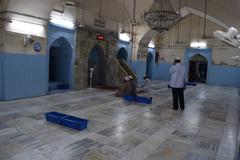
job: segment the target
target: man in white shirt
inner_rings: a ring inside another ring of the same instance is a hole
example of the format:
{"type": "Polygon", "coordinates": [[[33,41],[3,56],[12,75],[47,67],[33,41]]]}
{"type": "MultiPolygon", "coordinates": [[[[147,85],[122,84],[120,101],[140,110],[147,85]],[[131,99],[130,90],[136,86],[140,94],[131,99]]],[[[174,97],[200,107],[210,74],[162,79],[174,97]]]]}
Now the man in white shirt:
{"type": "Polygon", "coordinates": [[[137,90],[137,93],[146,93],[150,91],[151,87],[151,82],[150,78],[146,75],[143,77],[144,81],[139,87],[137,90]]]}
{"type": "Polygon", "coordinates": [[[173,104],[173,109],[178,111],[179,105],[181,110],[184,110],[185,106],[184,101],[184,97],[185,79],[185,67],[181,64],[181,60],[180,58],[176,58],[173,65],[170,69],[170,71],[169,71],[171,75],[170,86],[172,88],[173,104]]]}

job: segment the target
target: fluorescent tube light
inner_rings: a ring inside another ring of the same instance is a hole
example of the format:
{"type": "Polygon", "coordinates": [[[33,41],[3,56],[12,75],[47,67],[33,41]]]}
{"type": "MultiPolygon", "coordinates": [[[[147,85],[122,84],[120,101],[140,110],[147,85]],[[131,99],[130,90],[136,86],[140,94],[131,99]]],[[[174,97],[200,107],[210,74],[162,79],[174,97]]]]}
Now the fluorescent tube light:
{"type": "Polygon", "coordinates": [[[56,25],[61,26],[65,28],[72,29],[74,29],[74,23],[72,22],[73,21],[67,20],[60,18],[51,17],[51,18],[50,22],[56,25]]]}
{"type": "Polygon", "coordinates": [[[190,47],[195,48],[206,48],[207,47],[207,43],[205,42],[192,42],[190,45],[190,47]]]}
{"type": "Polygon", "coordinates": [[[21,21],[13,20],[11,22],[6,25],[6,30],[12,32],[18,33],[25,34],[29,35],[42,36],[44,37],[45,35],[45,30],[44,26],[36,24],[25,22],[21,21]]]}
{"type": "Polygon", "coordinates": [[[128,33],[119,33],[119,38],[121,41],[128,42],[130,41],[130,38],[128,33]]]}
{"type": "Polygon", "coordinates": [[[150,41],[148,45],[149,48],[155,48],[155,45],[153,41],[150,41]]]}

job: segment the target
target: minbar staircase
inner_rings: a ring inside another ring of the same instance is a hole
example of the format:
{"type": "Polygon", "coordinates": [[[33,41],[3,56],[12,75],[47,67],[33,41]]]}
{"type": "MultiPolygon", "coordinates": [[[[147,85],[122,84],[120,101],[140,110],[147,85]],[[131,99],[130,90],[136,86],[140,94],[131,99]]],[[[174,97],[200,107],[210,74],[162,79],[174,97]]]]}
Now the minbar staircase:
{"type": "Polygon", "coordinates": [[[117,59],[115,60],[116,62],[119,66],[124,74],[124,76],[130,76],[130,75],[135,79],[133,80],[137,81],[137,78],[135,74],[132,70],[128,63],[124,60],[122,59],[117,59]]]}

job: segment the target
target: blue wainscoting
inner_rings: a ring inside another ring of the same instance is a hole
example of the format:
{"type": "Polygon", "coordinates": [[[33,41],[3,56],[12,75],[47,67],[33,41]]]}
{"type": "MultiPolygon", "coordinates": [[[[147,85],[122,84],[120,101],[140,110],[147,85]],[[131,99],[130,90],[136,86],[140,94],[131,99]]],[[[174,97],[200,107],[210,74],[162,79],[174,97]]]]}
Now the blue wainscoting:
{"type": "Polygon", "coordinates": [[[219,65],[212,65],[210,69],[209,78],[209,84],[218,85],[229,86],[240,87],[240,67],[223,66],[219,65]]]}
{"type": "MultiPolygon", "coordinates": [[[[172,65],[172,64],[163,63],[159,64],[155,64],[157,63],[153,64],[152,76],[152,80],[168,80],[166,81],[170,80],[170,77],[169,70],[172,65]]],[[[146,62],[144,61],[136,61],[134,62],[130,61],[129,63],[131,67],[134,71],[135,72],[138,79],[138,82],[141,82],[143,77],[146,73],[146,62]]]]}
{"type": "Polygon", "coordinates": [[[207,83],[208,84],[215,85],[230,86],[239,87],[240,85],[240,80],[239,82],[240,76],[240,67],[236,67],[217,65],[213,65],[212,62],[212,50],[211,48],[203,49],[199,49],[187,48],[185,54],[185,61],[186,71],[186,75],[188,75],[189,65],[189,61],[193,55],[199,54],[203,56],[207,59],[208,63],[207,83]]]}
{"type": "Polygon", "coordinates": [[[29,97],[45,95],[46,94],[45,81],[45,55],[21,54],[8,53],[4,53],[0,55],[2,60],[1,68],[2,80],[1,78],[2,88],[2,100],[8,100],[24,98],[29,97]]]}
{"type": "Polygon", "coordinates": [[[144,61],[134,61],[136,62],[130,61],[129,63],[131,67],[134,71],[138,79],[138,82],[141,82],[144,75],[145,75],[146,71],[146,62],[144,61]]]}
{"type": "Polygon", "coordinates": [[[170,75],[169,71],[172,65],[173,64],[164,63],[156,64],[155,62],[153,72],[153,80],[164,80],[169,81],[170,79],[170,75]]]}

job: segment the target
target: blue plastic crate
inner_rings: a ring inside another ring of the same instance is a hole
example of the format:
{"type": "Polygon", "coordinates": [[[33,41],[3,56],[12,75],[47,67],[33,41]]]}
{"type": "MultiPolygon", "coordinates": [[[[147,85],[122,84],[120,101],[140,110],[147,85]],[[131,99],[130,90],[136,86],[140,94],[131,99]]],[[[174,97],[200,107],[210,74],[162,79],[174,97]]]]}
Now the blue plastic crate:
{"type": "Polygon", "coordinates": [[[135,101],[136,97],[136,96],[131,95],[130,95],[123,96],[123,99],[129,101],[135,101]]]}
{"type": "Polygon", "coordinates": [[[145,97],[137,96],[135,100],[137,102],[149,104],[153,103],[152,102],[152,98],[151,97],[149,98],[150,97],[145,97]]]}
{"type": "Polygon", "coordinates": [[[80,130],[82,130],[86,128],[87,128],[88,120],[72,116],[68,116],[64,118],[63,118],[62,122],[62,126],[63,124],[64,126],[80,130]]]}
{"type": "Polygon", "coordinates": [[[152,98],[150,97],[151,98],[147,97],[135,96],[130,95],[128,96],[123,96],[124,100],[131,101],[133,101],[141,103],[151,104],[152,102],[152,98]]]}
{"type": "Polygon", "coordinates": [[[62,119],[67,116],[69,115],[67,115],[62,113],[56,112],[52,111],[54,112],[49,112],[45,113],[46,120],[52,122],[59,124],[62,124],[62,119]]]}

